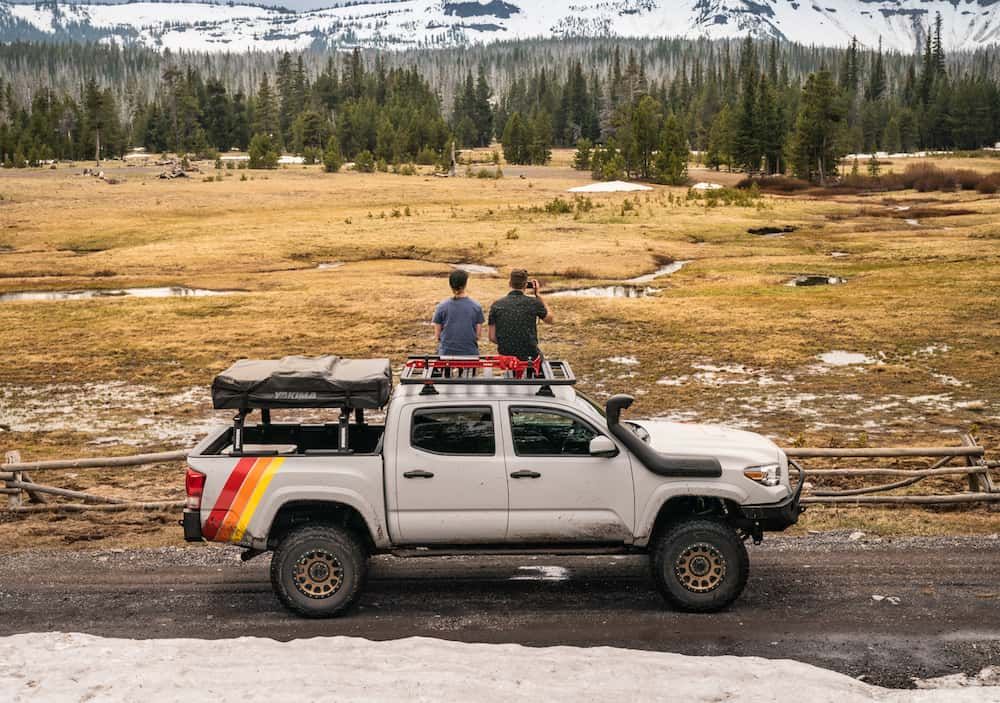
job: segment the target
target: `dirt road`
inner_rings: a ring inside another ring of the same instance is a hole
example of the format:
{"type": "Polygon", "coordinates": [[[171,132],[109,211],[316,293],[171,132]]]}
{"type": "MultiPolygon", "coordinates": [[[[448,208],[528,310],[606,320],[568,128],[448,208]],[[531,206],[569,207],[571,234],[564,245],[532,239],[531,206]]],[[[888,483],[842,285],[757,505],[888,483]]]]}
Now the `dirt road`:
{"type": "Polygon", "coordinates": [[[305,621],[288,616],[271,594],[265,556],[243,565],[234,550],[213,547],[93,552],[22,552],[0,556],[0,635],[55,630],[134,638],[267,636],[278,640],[336,634],[381,639],[421,636],[480,642],[514,642],[530,645],[604,645],[705,655],[752,655],[800,660],[888,686],[909,686],[911,678],[975,671],[1000,661],[1000,538],[917,538],[888,541],[851,540],[841,533],[797,539],[776,539],[751,550],[751,578],[745,594],[729,611],[705,617],[667,611],[649,578],[646,560],[639,557],[503,557],[374,560],[369,583],[355,612],[332,621],[305,621]]]}

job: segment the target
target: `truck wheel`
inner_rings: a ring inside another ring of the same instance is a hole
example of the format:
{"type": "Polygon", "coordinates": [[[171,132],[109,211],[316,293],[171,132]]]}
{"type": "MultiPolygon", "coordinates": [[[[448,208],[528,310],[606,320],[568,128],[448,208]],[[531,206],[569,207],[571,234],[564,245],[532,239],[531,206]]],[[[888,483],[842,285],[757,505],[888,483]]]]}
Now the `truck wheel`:
{"type": "Polygon", "coordinates": [[[675,608],[690,612],[714,612],[729,606],[742,592],[748,579],[749,559],[743,542],[731,527],[721,522],[710,520],[688,520],[676,524],[666,530],[653,545],[651,560],[654,578],[664,598],[675,608]]]}
{"type": "Polygon", "coordinates": [[[367,557],[359,539],[350,531],[336,526],[308,526],[291,531],[280,543],[272,557],[270,572],[273,589],[281,602],[289,609],[305,617],[324,618],[340,614],[351,606],[359,593],[367,570],[367,557]]]}

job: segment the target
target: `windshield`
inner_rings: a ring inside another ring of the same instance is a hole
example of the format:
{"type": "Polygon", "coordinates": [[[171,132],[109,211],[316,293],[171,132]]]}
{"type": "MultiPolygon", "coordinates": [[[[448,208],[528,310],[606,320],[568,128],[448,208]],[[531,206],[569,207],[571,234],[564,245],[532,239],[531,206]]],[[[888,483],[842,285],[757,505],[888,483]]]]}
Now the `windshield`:
{"type": "Polygon", "coordinates": [[[606,419],[606,413],[604,408],[594,400],[582,392],[577,391],[576,396],[596,411],[601,417],[606,419]]]}

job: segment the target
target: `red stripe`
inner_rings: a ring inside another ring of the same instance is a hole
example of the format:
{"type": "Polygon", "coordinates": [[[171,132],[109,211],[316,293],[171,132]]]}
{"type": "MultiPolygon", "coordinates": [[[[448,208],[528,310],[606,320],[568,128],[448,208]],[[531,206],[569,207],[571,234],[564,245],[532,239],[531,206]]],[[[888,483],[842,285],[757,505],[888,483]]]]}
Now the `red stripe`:
{"type": "Polygon", "coordinates": [[[214,540],[225,516],[237,494],[246,476],[254,464],[256,459],[248,457],[240,460],[229,476],[218,498],[203,527],[203,535],[208,540],[214,540]]]}

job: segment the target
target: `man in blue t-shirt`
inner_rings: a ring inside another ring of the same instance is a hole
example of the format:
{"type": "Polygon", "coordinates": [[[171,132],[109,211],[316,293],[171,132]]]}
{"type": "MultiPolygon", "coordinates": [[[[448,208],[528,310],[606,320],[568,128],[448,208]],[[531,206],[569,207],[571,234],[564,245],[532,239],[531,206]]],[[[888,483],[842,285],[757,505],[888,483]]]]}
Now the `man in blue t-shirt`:
{"type": "Polygon", "coordinates": [[[449,283],[453,292],[452,297],[443,301],[437,306],[433,318],[436,339],[438,343],[438,356],[479,356],[478,340],[485,320],[483,310],[479,303],[468,297],[466,290],[469,276],[466,271],[456,269],[450,274],[449,283]]]}

